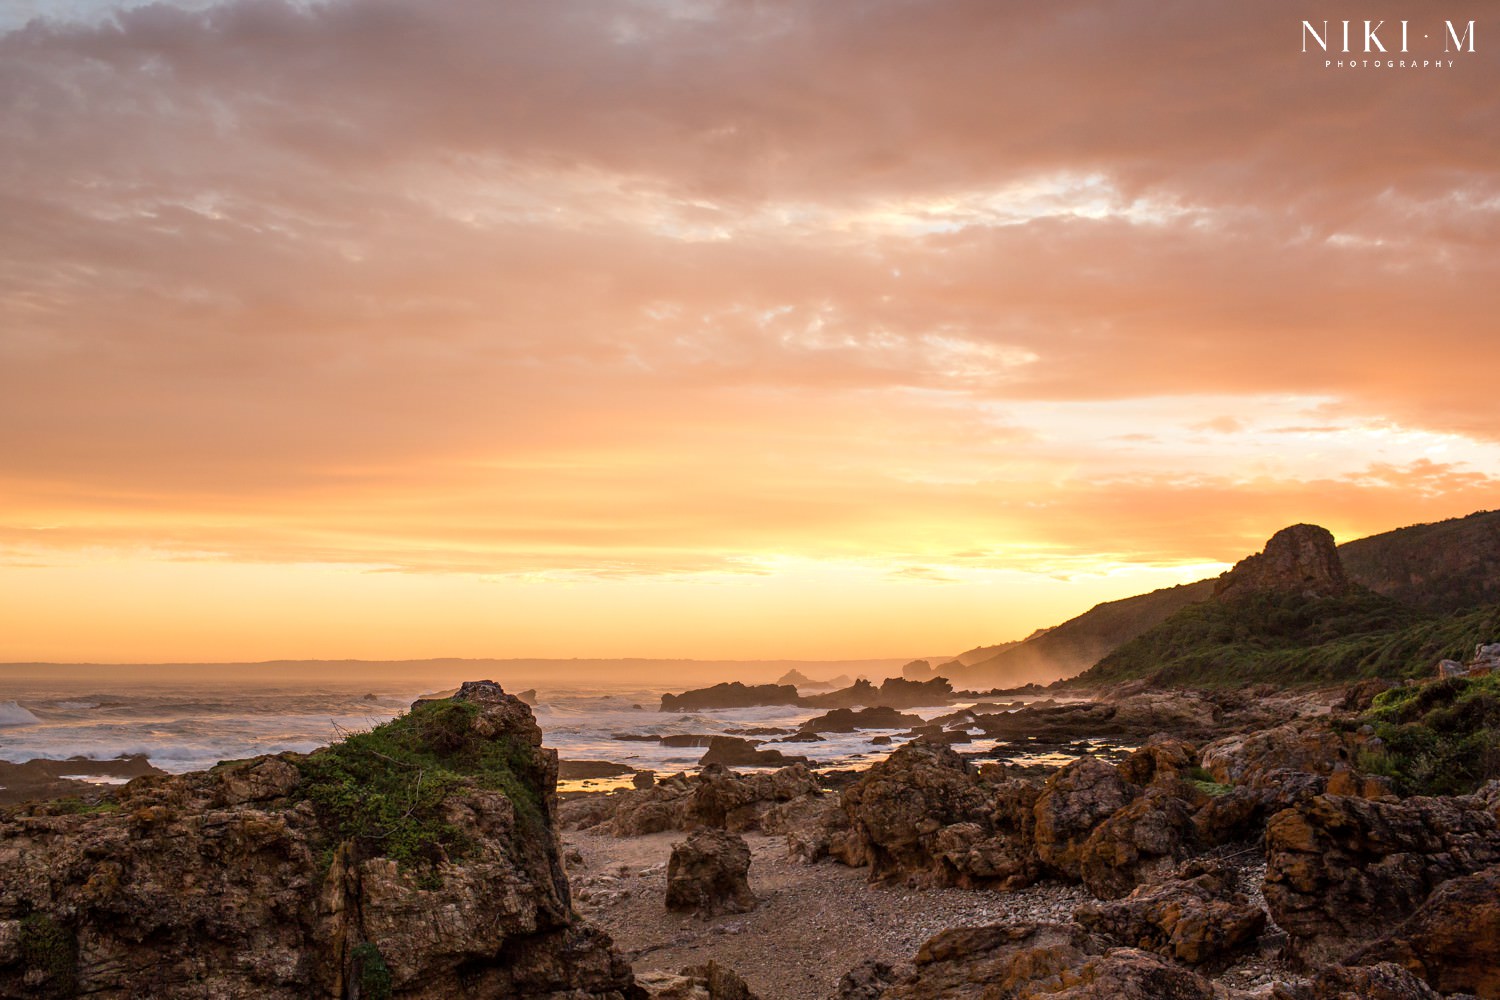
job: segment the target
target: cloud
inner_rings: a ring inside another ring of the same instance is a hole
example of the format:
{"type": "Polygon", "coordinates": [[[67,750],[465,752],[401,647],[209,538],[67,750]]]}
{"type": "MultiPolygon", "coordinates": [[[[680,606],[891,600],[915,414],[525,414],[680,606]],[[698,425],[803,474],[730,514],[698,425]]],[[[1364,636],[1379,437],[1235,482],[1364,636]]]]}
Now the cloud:
{"type": "MultiPolygon", "coordinates": [[[[898,574],[948,573],[940,554],[973,548],[1039,570],[1077,558],[1188,562],[1235,558],[1285,520],[1320,519],[1357,533],[1484,507],[1499,436],[1493,416],[1493,258],[1500,239],[1500,183],[1493,149],[1500,68],[1478,56],[1446,71],[1333,73],[1299,51],[1299,5],[1071,0],[1039,7],[964,0],[679,5],[645,0],[540,4],[232,1],[197,10],[161,3],[26,24],[0,37],[0,508],[7,546],[30,557],[102,549],[255,562],[330,562],[418,573],[619,575],[753,573],[764,553],[885,560],[898,574]]],[[[1368,16],[1416,16],[1379,3],[1368,16]]]]}

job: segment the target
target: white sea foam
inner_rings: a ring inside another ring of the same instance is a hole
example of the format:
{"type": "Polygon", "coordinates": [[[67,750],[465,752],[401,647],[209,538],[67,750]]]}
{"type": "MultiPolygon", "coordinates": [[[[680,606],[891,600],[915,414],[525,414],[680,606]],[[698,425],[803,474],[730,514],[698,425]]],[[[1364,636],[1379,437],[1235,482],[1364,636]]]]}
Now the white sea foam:
{"type": "Polygon", "coordinates": [[[37,716],[13,700],[0,703],[0,726],[27,726],[40,722],[37,716]]]}

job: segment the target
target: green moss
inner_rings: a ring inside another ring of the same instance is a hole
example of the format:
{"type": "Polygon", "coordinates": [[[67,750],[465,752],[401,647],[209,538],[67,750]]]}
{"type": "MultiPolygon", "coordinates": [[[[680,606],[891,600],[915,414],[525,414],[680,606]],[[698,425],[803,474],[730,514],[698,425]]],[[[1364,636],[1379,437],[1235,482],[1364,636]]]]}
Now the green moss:
{"type": "Polygon", "coordinates": [[[362,942],[353,949],[351,955],[354,967],[353,978],[359,985],[359,996],[364,1000],[390,1000],[393,990],[393,979],[388,966],[376,945],[371,942],[362,942]]]}
{"type": "Polygon", "coordinates": [[[467,702],[440,701],[420,705],[408,714],[345,739],[296,762],[303,775],[303,793],[316,805],[336,840],[352,840],[361,854],[388,856],[404,869],[423,873],[427,885],[441,884],[433,875],[435,865],[465,856],[475,847],[462,831],[442,818],[442,801],[469,784],[503,791],[511,801],[522,829],[538,835],[546,826],[530,747],[515,740],[485,738],[473,730],[479,707],[467,702]]]}
{"type": "Polygon", "coordinates": [[[77,990],[77,943],[73,934],[46,914],[34,913],[22,919],[19,931],[19,950],[23,965],[29,970],[39,970],[45,974],[45,989],[60,995],[69,995],[77,990]]]}
{"type": "Polygon", "coordinates": [[[94,801],[89,801],[75,796],[56,799],[49,804],[49,812],[55,815],[95,814],[119,811],[119,803],[110,799],[102,799],[94,801]]]}

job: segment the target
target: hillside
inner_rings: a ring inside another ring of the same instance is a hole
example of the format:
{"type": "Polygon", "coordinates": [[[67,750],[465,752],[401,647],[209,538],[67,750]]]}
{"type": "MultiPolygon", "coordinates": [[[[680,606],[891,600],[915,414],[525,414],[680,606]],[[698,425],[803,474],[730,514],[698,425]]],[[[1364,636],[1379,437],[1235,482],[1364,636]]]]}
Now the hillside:
{"type": "Polygon", "coordinates": [[[1455,519],[1407,527],[1347,543],[1339,547],[1339,555],[1350,579],[1381,594],[1412,605],[1438,611],[1452,611],[1500,601],[1500,511],[1486,511],[1455,519]]]}
{"type": "Polygon", "coordinates": [[[1425,675],[1440,658],[1462,659],[1476,644],[1492,639],[1500,625],[1500,604],[1457,612],[1435,611],[1381,595],[1349,579],[1331,534],[1321,527],[1302,524],[1281,530],[1267,542],[1264,551],[1246,558],[1215,582],[1213,598],[1180,610],[1165,621],[1114,650],[1067,685],[1091,687],[1144,678],[1163,685],[1219,686],[1258,682],[1286,684],[1348,682],[1375,676],[1397,678],[1425,675]]]}
{"type": "MultiPolygon", "coordinates": [[[[1452,612],[1478,609],[1500,601],[1500,511],[1487,511],[1449,520],[1401,528],[1339,545],[1337,553],[1350,582],[1398,602],[1431,612],[1452,612]]],[[[987,658],[970,658],[973,650],[961,656],[966,668],[945,668],[942,672],[962,688],[1018,685],[1034,681],[1045,682],[1081,672],[1183,609],[1211,597],[1219,580],[1212,579],[1098,605],[1065,623],[1003,647],[987,658]]]]}
{"type": "Polygon", "coordinates": [[[945,666],[942,671],[956,687],[973,689],[995,686],[1017,686],[1032,682],[1046,683],[1088,668],[1106,654],[1161,622],[1181,609],[1211,596],[1214,581],[1206,580],[1097,605],[1083,614],[1021,642],[1011,644],[994,655],[960,669],[945,666]]]}

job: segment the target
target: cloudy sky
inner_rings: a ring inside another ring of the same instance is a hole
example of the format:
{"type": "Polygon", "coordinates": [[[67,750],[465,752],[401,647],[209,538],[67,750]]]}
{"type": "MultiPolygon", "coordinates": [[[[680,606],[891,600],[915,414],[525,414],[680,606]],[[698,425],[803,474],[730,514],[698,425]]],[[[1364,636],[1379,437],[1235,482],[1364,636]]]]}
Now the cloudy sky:
{"type": "Polygon", "coordinates": [[[7,0],[0,21],[0,659],[209,660],[315,656],[895,656],[945,653],[1019,636],[1105,600],[1218,572],[1288,522],[1321,522],[1342,539],[1498,506],[1497,309],[1500,304],[1500,23],[1477,5],[1191,0],[820,0],[816,2],[381,0],[113,5],[92,0],[7,0]],[[1390,20],[1377,34],[1401,66],[1326,67],[1301,26],[1356,16],[1390,20]],[[1444,55],[1445,19],[1471,19],[1476,52],[1444,55]]]}

